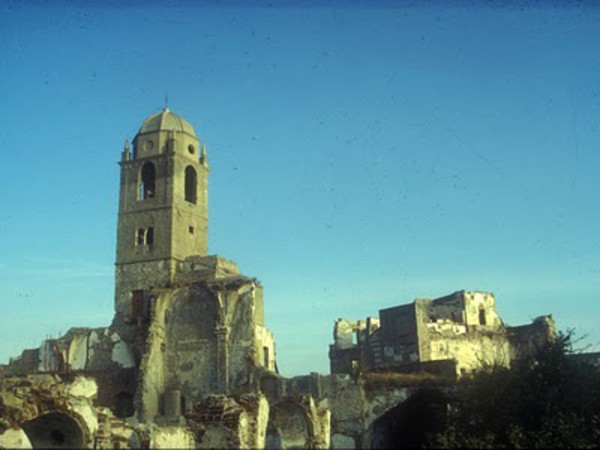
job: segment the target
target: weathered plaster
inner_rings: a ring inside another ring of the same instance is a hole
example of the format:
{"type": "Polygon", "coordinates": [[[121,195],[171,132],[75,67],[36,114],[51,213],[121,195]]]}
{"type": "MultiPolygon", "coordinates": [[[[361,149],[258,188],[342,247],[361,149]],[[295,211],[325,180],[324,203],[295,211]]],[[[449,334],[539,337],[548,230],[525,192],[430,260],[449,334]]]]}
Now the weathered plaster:
{"type": "Polygon", "coordinates": [[[4,448],[7,449],[32,449],[29,439],[23,430],[19,429],[15,429],[9,428],[0,434],[0,449],[4,448]]]}

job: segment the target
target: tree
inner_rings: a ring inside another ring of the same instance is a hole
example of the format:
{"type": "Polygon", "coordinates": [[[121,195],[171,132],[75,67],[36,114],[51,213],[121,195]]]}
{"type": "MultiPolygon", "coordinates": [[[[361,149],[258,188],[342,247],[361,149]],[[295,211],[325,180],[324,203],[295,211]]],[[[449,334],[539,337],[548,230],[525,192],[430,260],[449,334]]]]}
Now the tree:
{"type": "Polygon", "coordinates": [[[455,395],[449,405],[446,430],[430,437],[430,446],[446,448],[600,448],[600,372],[573,351],[573,331],[567,331],[541,346],[534,354],[514,362],[511,368],[497,367],[487,367],[460,382],[455,395]]]}

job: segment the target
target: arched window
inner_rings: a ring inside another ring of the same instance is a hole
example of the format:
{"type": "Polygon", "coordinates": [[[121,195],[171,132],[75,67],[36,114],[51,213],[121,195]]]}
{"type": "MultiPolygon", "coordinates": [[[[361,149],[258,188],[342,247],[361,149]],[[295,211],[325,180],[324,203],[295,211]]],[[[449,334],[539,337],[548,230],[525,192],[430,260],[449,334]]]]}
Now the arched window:
{"type": "Polygon", "coordinates": [[[150,162],[146,162],[142,167],[141,171],[141,175],[139,197],[141,199],[153,198],[155,195],[155,188],[156,170],[154,164],[150,162]]]}
{"type": "Polygon", "coordinates": [[[196,172],[192,166],[188,166],[185,171],[185,200],[192,203],[196,204],[197,200],[197,177],[196,172]]]}
{"type": "Polygon", "coordinates": [[[141,228],[137,230],[137,236],[136,241],[138,246],[146,244],[145,243],[145,230],[142,228],[141,228]]]}
{"type": "Polygon", "coordinates": [[[146,233],[146,244],[149,245],[153,244],[153,227],[149,227],[146,233]]]}

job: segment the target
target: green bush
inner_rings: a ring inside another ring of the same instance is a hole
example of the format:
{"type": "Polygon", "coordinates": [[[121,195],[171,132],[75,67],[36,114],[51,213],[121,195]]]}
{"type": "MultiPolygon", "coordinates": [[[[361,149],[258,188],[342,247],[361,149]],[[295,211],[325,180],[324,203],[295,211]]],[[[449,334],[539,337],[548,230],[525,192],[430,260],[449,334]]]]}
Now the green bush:
{"type": "Polygon", "coordinates": [[[430,446],[439,448],[600,448],[600,374],[597,368],[573,356],[573,332],[567,331],[541,347],[531,356],[514,362],[510,369],[501,367],[487,367],[460,382],[456,394],[449,404],[445,430],[430,437],[430,446]]]}

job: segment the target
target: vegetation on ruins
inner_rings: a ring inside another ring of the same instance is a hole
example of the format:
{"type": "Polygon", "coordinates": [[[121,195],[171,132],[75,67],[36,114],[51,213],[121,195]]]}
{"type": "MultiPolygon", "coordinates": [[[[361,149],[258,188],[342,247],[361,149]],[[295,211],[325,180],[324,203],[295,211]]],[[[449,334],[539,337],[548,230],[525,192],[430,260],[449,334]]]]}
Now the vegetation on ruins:
{"type": "Polygon", "coordinates": [[[438,375],[427,373],[406,373],[384,372],[370,372],[362,375],[361,380],[366,392],[376,392],[383,389],[404,388],[408,386],[435,386],[446,382],[446,379],[438,375]]]}
{"type": "Polygon", "coordinates": [[[600,370],[584,358],[579,358],[574,348],[573,331],[567,331],[536,350],[532,356],[514,362],[511,368],[485,367],[471,377],[460,382],[462,389],[457,390],[460,394],[450,401],[444,432],[430,436],[429,443],[433,448],[600,448],[600,370]]]}

